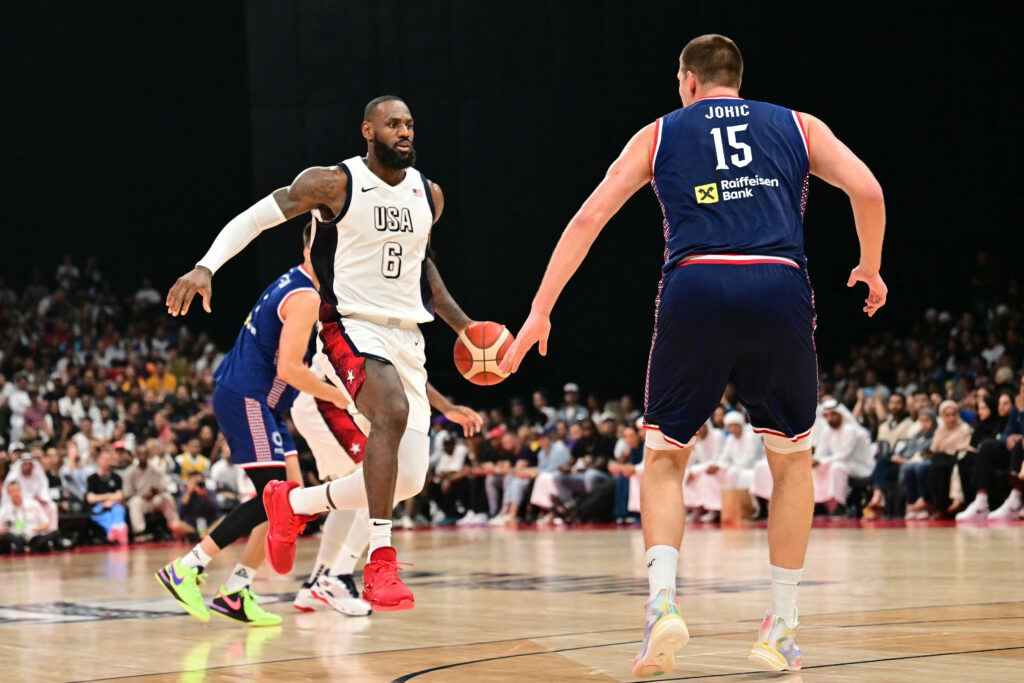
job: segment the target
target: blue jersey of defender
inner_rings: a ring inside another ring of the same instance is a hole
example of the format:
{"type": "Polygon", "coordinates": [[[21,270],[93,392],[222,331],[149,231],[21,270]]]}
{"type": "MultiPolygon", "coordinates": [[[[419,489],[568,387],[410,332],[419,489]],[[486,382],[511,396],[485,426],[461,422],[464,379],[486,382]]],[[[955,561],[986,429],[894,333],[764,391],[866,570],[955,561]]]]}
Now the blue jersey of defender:
{"type": "MultiPolygon", "coordinates": [[[[272,283],[264,292],[245,320],[234,345],[218,367],[215,376],[218,384],[240,395],[260,401],[277,414],[289,410],[299,392],[278,377],[276,369],[281,331],[283,326],[282,307],[290,295],[302,291],[317,292],[310,276],[301,265],[292,268],[272,283]]],[[[307,363],[310,356],[307,349],[307,363]]]]}
{"type": "Polygon", "coordinates": [[[710,254],[747,255],[784,257],[804,265],[803,224],[809,168],[806,140],[798,114],[792,110],[766,103],[730,97],[709,97],[664,116],[656,122],[656,138],[652,158],[653,186],[662,207],[667,248],[666,273],[688,256],[710,254]]]}

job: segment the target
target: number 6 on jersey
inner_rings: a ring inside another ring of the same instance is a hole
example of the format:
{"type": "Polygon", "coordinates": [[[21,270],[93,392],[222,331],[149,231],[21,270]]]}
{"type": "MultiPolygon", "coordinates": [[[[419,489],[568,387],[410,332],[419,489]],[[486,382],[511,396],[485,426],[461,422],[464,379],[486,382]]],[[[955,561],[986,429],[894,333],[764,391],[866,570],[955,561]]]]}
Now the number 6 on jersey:
{"type": "Polygon", "coordinates": [[[381,272],[384,277],[391,279],[395,279],[399,277],[401,273],[401,267],[402,245],[397,242],[390,241],[385,243],[383,247],[382,264],[381,272]]]}

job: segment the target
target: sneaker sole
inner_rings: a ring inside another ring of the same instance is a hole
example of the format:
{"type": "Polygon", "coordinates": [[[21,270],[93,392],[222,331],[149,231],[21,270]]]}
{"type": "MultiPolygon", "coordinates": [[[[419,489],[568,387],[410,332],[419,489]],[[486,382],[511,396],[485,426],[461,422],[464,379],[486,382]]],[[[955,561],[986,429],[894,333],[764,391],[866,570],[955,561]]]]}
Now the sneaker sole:
{"type": "Polygon", "coordinates": [[[208,611],[204,613],[198,611],[183,601],[173,587],[167,583],[161,575],[162,569],[154,574],[157,581],[187,613],[203,623],[207,623],[210,619],[210,615],[208,611]]]}
{"type": "Polygon", "coordinates": [[[226,619],[252,627],[263,627],[280,625],[281,621],[275,621],[259,622],[240,619],[227,613],[220,611],[217,607],[212,607],[211,612],[226,619]]]}
{"type": "Polygon", "coordinates": [[[314,591],[311,591],[311,595],[318,600],[332,609],[347,616],[367,616],[372,614],[372,608],[369,608],[365,611],[356,611],[344,609],[342,607],[336,606],[327,599],[314,591]]]}
{"type": "Polygon", "coordinates": [[[632,672],[635,677],[646,677],[661,676],[674,670],[675,666],[674,657],[675,652],[687,645],[689,640],[689,634],[684,621],[679,617],[668,617],[653,628],[648,645],[646,658],[634,662],[632,672]]]}
{"type": "Polygon", "coordinates": [[[415,599],[410,599],[391,606],[382,604],[372,601],[367,601],[370,605],[372,611],[388,612],[409,610],[414,608],[415,604],[415,599]]]}
{"type": "Polygon", "coordinates": [[[776,671],[800,671],[800,666],[795,667],[790,666],[784,656],[776,650],[760,643],[755,643],[748,657],[749,662],[761,668],[776,671]]]}
{"type": "Polygon", "coordinates": [[[300,606],[299,604],[293,603],[293,607],[298,610],[304,612],[315,612],[316,608],[312,607],[300,606]]]}

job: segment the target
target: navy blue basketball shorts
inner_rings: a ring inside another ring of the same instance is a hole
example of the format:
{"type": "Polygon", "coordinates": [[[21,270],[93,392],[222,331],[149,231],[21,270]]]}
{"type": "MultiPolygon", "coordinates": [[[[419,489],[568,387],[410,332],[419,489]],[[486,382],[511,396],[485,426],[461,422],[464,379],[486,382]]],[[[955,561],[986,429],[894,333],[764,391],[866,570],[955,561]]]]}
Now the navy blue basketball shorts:
{"type": "Polygon", "coordinates": [[[283,417],[270,409],[266,402],[240,394],[218,384],[214,391],[213,398],[214,415],[231,451],[231,461],[244,469],[260,467],[283,467],[286,457],[298,454],[293,439],[283,417]]]}
{"type": "Polygon", "coordinates": [[[813,336],[815,319],[812,291],[805,270],[787,259],[766,259],[753,262],[689,261],[665,274],[657,303],[655,330],[648,366],[645,423],[649,444],[663,441],[678,448],[689,443],[720,402],[727,384],[734,383],[739,399],[749,413],[752,426],[783,453],[807,448],[818,397],[817,362],[813,336]]]}

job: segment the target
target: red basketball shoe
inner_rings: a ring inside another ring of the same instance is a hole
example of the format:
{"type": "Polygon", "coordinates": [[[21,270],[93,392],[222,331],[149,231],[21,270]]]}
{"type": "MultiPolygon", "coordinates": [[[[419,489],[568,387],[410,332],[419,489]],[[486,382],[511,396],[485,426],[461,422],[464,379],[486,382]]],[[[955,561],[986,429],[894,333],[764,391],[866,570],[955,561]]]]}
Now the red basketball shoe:
{"type": "Polygon", "coordinates": [[[289,491],[301,485],[290,481],[271,481],[265,487],[263,493],[263,501],[267,514],[269,523],[265,543],[266,560],[273,570],[279,574],[288,574],[294,566],[296,536],[305,528],[305,523],[316,519],[318,515],[300,515],[293,512],[289,499],[289,491]]]}
{"type": "Polygon", "coordinates": [[[364,583],[363,598],[375,611],[396,611],[412,609],[415,603],[413,594],[397,575],[399,570],[396,551],[393,547],[385,546],[374,551],[363,570],[363,579],[364,583]]]}

